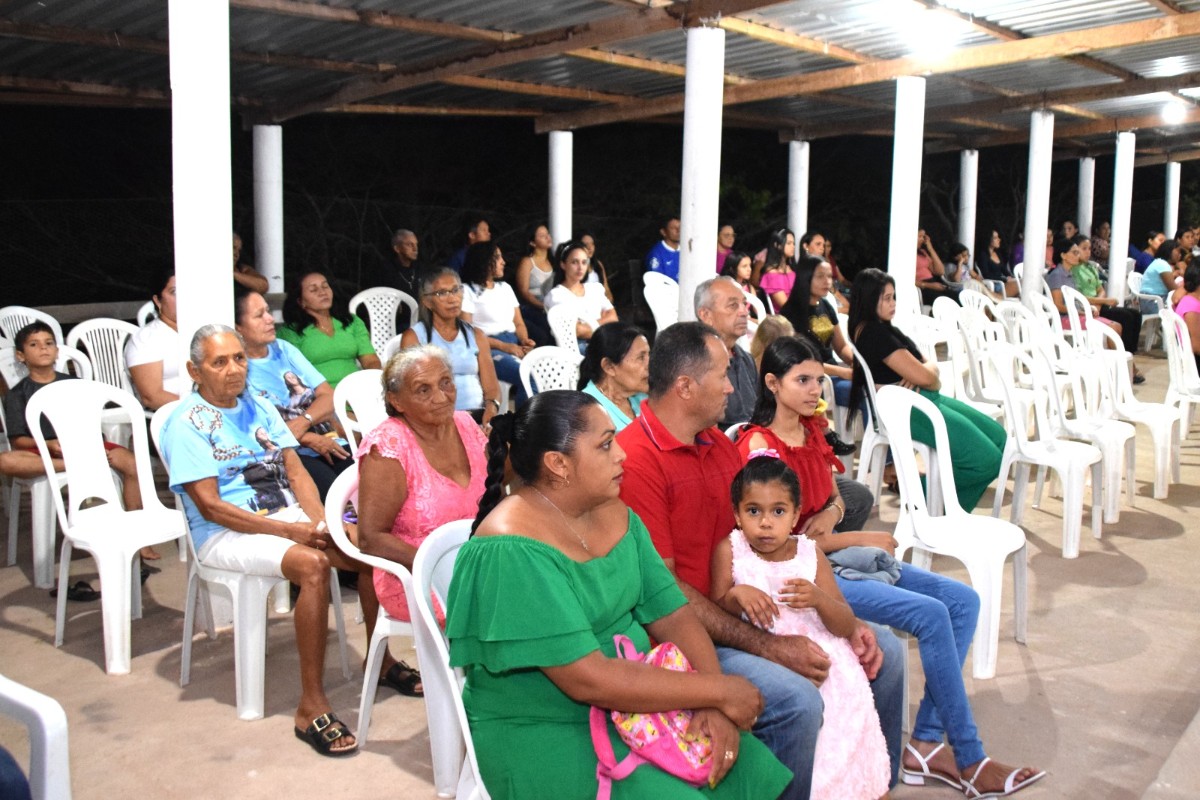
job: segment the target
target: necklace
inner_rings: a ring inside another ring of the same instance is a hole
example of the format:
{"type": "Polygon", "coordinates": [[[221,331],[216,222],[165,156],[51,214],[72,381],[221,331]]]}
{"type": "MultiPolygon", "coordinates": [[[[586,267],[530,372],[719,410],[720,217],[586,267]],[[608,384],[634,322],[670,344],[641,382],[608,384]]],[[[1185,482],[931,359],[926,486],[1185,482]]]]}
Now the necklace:
{"type": "Polygon", "coordinates": [[[590,554],[590,548],[584,538],[571,523],[563,511],[539,489],[534,484],[528,484],[533,490],[557,511],[579,542],[585,551],[590,554]]]}

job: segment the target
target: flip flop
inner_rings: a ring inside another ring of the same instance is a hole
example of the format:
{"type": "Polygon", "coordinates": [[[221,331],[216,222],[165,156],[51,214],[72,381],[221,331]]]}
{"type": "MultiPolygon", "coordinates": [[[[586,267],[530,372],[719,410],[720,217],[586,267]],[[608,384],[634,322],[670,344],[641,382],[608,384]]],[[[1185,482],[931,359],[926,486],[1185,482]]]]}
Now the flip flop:
{"type": "Polygon", "coordinates": [[[420,672],[401,661],[392,665],[382,677],[381,682],[394,689],[401,694],[411,697],[423,697],[423,687],[418,689],[417,685],[422,683],[420,672]]]}
{"type": "Polygon", "coordinates": [[[316,717],[306,730],[302,731],[298,727],[294,728],[295,736],[308,744],[321,755],[332,757],[339,757],[354,754],[358,750],[357,739],[352,747],[341,749],[333,749],[333,744],[346,736],[354,736],[349,728],[331,711],[316,717]]]}
{"type": "MultiPolygon", "coordinates": [[[[68,600],[80,602],[91,602],[100,599],[101,595],[99,591],[95,590],[86,582],[81,580],[68,587],[66,595],[68,600]]],[[[49,592],[51,598],[58,598],[58,589],[55,588],[49,592]]]]}
{"type": "Polygon", "coordinates": [[[946,746],[944,742],[933,749],[928,756],[923,757],[909,742],[906,746],[906,751],[914,757],[920,765],[919,770],[904,766],[902,770],[902,781],[908,785],[924,785],[928,779],[936,780],[958,789],[962,789],[960,776],[937,771],[930,768],[929,761],[946,746]]]}

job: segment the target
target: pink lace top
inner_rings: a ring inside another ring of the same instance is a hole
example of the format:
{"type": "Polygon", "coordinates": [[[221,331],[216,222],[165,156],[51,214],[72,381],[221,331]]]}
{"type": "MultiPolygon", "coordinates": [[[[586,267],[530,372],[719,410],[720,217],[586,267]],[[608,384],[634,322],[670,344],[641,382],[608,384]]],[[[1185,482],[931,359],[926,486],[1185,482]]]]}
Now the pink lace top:
{"type": "MultiPolygon", "coordinates": [[[[467,412],[457,411],[454,415],[454,422],[468,457],[470,473],[469,483],[465,488],[432,468],[410,428],[400,418],[390,417],[364,437],[359,447],[357,457],[361,458],[373,449],[378,455],[396,459],[404,468],[407,480],[408,496],[393,524],[392,534],[415,547],[440,525],[459,519],[476,517],[486,478],[486,439],[480,428],[467,412]]],[[[391,616],[403,620],[410,619],[406,597],[398,579],[377,569],[374,574],[374,582],[379,601],[391,616]]]]}

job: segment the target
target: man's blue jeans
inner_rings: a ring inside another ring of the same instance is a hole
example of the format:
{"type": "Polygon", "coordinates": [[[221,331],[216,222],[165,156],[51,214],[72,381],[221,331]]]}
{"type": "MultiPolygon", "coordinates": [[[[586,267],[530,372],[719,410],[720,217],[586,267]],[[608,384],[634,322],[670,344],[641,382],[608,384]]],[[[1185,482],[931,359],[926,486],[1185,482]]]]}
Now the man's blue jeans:
{"type": "MultiPolygon", "coordinates": [[[[744,677],[752,682],[764,696],[764,709],[753,732],[795,776],[780,798],[784,800],[806,800],[810,792],[815,746],[824,711],[823,703],[818,689],[811,681],[787,668],[763,658],[731,648],[718,646],[717,651],[723,672],[744,677]]],[[[903,696],[904,646],[889,630],[872,625],[879,644],[884,653],[884,662],[876,679],[871,683],[891,762],[892,784],[896,781],[899,761],[903,696]]]]}
{"type": "Polygon", "coordinates": [[[960,769],[980,761],[985,756],[963,682],[962,669],[975,630],[979,612],[979,597],[973,588],[961,582],[903,563],[899,581],[894,585],[868,580],[847,580],[837,577],[838,587],[856,615],[861,619],[902,630],[916,637],[926,681],[926,688],[913,727],[912,738],[922,741],[937,742],[948,739],[960,769]]]}

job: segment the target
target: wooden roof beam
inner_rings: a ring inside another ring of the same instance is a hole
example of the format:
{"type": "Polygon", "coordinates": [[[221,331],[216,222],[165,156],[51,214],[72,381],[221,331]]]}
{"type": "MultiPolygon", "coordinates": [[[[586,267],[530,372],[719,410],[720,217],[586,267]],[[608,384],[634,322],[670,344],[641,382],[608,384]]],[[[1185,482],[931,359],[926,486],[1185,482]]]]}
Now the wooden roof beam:
{"type": "Polygon", "coordinates": [[[414,105],[361,103],[357,104],[332,107],[325,109],[325,113],[369,114],[392,115],[484,117],[535,117],[543,112],[539,109],[525,108],[492,108],[414,105]]]}
{"type": "MultiPolygon", "coordinates": [[[[906,75],[934,75],[1074,55],[1090,51],[1200,35],[1200,11],[1176,16],[1112,25],[965,48],[934,59],[899,58],[760,81],[742,86],[725,88],[725,104],[730,105],[878,83],[906,75]]],[[[644,101],[541,117],[537,123],[537,130],[573,129],[682,111],[684,96],[678,94],[644,101]]]]}
{"type": "Polygon", "coordinates": [[[661,9],[647,9],[594,21],[529,34],[512,41],[494,43],[462,53],[432,59],[383,76],[353,80],[327,96],[272,110],[266,117],[271,121],[278,122],[333,106],[356,102],[461,75],[479,74],[493,69],[640,36],[696,25],[719,14],[730,14],[778,3],[782,0],[690,0],[673,3],[661,9]]]}
{"type": "Polygon", "coordinates": [[[521,38],[520,34],[486,29],[371,10],[358,10],[299,0],[228,0],[230,8],[284,15],[329,22],[340,22],[434,37],[460,39],[489,42],[503,42],[521,38]]]}
{"type": "MultiPolygon", "coordinates": [[[[1158,114],[1136,117],[1114,118],[1103,120],[1056,127],[1054,134],[1056,140],[1077,137],[1095,136],[1109,133],[1114,134],[1127,131],[1136,131],[1140,129],[1156,129],[1169,127],[1158,114]]],[[[975,137],[964,140],[960,137],[959,146],[966,145],[976,149],[987,147],[1022,143],[1028,139],[1028,131],[1020,131],[1009,134],[999,134],[975,137]]],[[[1200,124],[1200,108],[1192,108],[1187,111],[1180,125],[1191,125],[1200,124]]],[[[960,149],[955,146],[948,149],[960,149]]]]}

